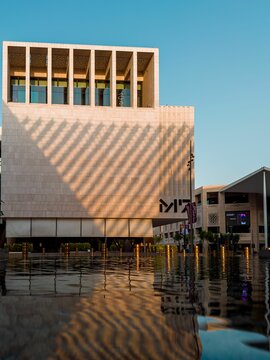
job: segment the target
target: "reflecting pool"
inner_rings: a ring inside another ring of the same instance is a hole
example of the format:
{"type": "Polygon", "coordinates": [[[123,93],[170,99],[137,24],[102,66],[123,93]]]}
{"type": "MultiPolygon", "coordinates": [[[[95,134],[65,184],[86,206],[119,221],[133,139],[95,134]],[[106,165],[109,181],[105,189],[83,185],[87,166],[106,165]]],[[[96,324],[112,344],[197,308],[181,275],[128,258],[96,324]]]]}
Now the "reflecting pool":
{"type": "Polygon", "coordinates": [[[69,256],[31,256],[27,259],[10,255],[8,259],[0,257],[0,283],[1,287],[0,306],[0,359],[155,359],[270,359],[270,324],[269,320],[270,310],[269,296],[270,276],[270,262],[260,260],[255,256],[240,256],[228,257],[219,255],[206,257],[182,256],[168,252],[164,254],[153,254],[148,256],[116,255],[107,257],[87,255],[69,256]]]}

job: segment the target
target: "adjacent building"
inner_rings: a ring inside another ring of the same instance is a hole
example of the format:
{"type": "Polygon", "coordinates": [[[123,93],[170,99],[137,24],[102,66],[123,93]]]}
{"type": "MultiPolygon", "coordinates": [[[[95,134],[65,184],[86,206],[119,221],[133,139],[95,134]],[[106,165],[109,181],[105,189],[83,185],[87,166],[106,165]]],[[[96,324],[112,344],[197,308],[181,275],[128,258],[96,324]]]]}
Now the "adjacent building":
{"type": "Polygon", "coordinates": [[[186,166],[190,153],[190,145],[193,141],[194,107],[159,106],[159,49],[58,44],[3,42],[3,90],[2,181],[1,186],[7,238],[45,238],[145,238],[153,236],[153,226],[183,219],[182,210],[190,196],[188,170],[186,166]]]}
{"type": "MultiPolygon", "coordinates": [[[[264,246],[268,247],[269,221],[269,204],[270,188],[266,185],[270,183],[270,168],[263,167],[227,186],[203,186],[195,190],[195,199],[197,211],[197,221],[194,225],[197,241],[199,241],[199,234],[201,230],[210,231],[213,233],[236,233],[240,235],[239,245],[253,247],[257,251],[264,246]]],[[[188,226],[187,221],[180,221],[155,228],[155,234],[163,237],[165,242],[172,242],[176,233],[183,233],[188,226]]]]}

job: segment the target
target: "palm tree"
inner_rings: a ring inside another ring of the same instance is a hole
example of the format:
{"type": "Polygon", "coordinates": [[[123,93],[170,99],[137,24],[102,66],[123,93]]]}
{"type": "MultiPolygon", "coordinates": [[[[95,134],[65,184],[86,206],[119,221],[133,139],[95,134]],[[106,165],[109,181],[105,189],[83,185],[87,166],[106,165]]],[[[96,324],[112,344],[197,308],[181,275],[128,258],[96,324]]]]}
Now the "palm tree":
{"type": "Polygon", "coordinates": [[[207,231],[203,230],[201,230],[199,235],[200,239],[200,242],[202,246],[202,249],[203,253],[207,252],[208,248],[208,239],[209,241],[208,237],[209,233],[207,231]]]}
{"type": "Polygon", "coordinates": [[[157,235],[155,235],[153,239],[154,241],[154,243],[155,245],[160,243],[162,241],[162,237],[157,235]]]}
{"type": "Polygon", "coordinates": [[[180,247],[181,241],[184,237],[183,234],[179,233],[175,233],[174,237],[173,238],[177,243],[177,247],[179,253],[180,251],[180,247]]]}

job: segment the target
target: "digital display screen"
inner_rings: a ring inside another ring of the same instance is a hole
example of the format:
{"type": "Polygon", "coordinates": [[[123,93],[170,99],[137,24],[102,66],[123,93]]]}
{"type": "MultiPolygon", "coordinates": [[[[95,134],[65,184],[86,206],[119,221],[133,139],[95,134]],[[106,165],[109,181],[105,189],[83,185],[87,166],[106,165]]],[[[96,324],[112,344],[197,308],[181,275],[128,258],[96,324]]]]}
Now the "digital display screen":
{"type": "Polygon", "coordinates": [[[250,226],[250,212],[248,211],[237,211],[235,212],[226,212],[226,220],[227,226],[250,226]]]}

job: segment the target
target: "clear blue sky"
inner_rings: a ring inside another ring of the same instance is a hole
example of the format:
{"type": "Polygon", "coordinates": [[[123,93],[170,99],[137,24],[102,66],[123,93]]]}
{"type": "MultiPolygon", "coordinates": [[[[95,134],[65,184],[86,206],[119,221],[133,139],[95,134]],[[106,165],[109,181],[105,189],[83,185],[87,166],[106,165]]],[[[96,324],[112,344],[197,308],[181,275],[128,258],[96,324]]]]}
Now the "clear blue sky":
{"type": "Polygon", "coordinates": [[[196,186],[215,184],[227,184],[263,166],[270,166],[270,0],[138,0],[134,1],[118,0],[93,1],[89,0],[48,0],[41,2],[30,0],[2,0],[0,6],[0,40],[89,44],[158,47],[160,51],[160,104],[165,105],[195,105],[195,156],[196,186]]]}

